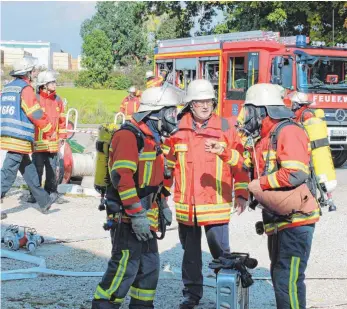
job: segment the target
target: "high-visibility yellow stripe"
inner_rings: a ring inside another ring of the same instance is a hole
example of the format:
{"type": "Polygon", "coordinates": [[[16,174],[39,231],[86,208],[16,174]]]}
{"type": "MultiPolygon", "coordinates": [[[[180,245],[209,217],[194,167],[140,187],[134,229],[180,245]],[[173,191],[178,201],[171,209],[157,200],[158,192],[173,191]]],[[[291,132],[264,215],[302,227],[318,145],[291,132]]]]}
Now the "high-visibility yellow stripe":
{"type": "Polygon", "coordinates": [[[268,153],[270,153],[269,156],[269,160],[276,160],[277,158],[277,152],[273,150],[268,151],[270,152],[266,151],[262,151],[264,152],[262,153],[264,161],[268,160],[267,159],[268,153]]]}
{"type": "Polygon", "coordinates": [[[26,114],[29,115],[38,110],[41,109],[41,106],[37,103],[33,106],[29,108],[25,101],[25,99],[24,101],[22,97],[21,106],[26,114]]]}
{"type": "Polygon", "coordinates": [[[275,229],[277,226],[278,230],[282,230],[286,226],[291,224],[302,223],[306,221],[310,221],[318,219],[320,217],[320,213],[319,209],[316,209],[308,215],[304,215],[300,213],[294,214],[291,217],[291,222],[287,222],[273,223],[265,224],[265,231],[267,234],[271,234],[275,229]]]}
{"type": "Polygon", "coordinates": [[[153,163],[153,161],[146,161],[145,164],[144,169],[143,182],[141,186],[139,187],[143,188],[149,185],[152,173],[153,163]]]}
{"type": "Polygon", "coordinates": [[[132,286],[130,288],[130,294],[129,292],[130,297],[140,300],[145,301],[150,301],[154,300],[156,290],[148,290],[136,288],[132,286]]]}
{"type": "Polygon", "coordinates": [[[300,258],[298,257],[293,256],[291,259],[290,271],[289,284],[289,289],[290,303],[291,309],[299,309],[298,293],[297,288],[297,282],[299,274],[300,258]]]}
{"type": "Polygon", "coordinates": [[[309,167],[303,163],[299,161],[291,160],[281,161],[281,166],[284,168],[292,169],[296,170],[300,170],[307,174],[309,174],[309,167]]]}
{"type": "Polygon", "coordinates": [[[32,151],[32,143],[28,141],[21,140],[10,137],[3,136],[1,137],[0,138],[0,148],[4,150],[15,151],[17,151],[25,153],[31,153],[32,151]]]}
{"type": "Polygon", "coordinates": [[[240,155],[238,151],[233,149],[231,151],[231,159],[226,163],[232,166],[236,166],[238,164],[240,157],[240,155]]]}
{"type": "Polygon", "coordinates": [[[119,195],[122,200],[123,201],[134,197],[138,195],[137,194],[136,188],[132,188],[127,190],[126,190],[122,192],[119,191],[119,195]]]}
{"type": "Polygon", "coordinates": [[[212,213],[216,211],[230,210],[232,206],[232,203],[222,203],[220,204],[211,204],[197,205],[195,206],[195,210],[197,214],[205,212],[212,212],[212,213]]]}
{"type": "Polygon", "coordinates": [[[169,168],[174,168],[175,166],[175,162],[167,159],[167,164],[169,168]]]}
{"type": "Polygon", "coordinates": [[[120,261],[119,262],[118,268],[115,276],[112,282],[110,287],[106,292],[107,294],[111,296],[114,292],[116,292],[119,287],[119,286],[122,281],[127,268],[127,265],[129,257],[129,250],[122,250],[122,257],[120,261]]]}
{"type": "Polygon", "coordinates": [[[174,146],[175,152],[179,152],[181,151],[185,152],[188,151],[188,147],[187,144],[177,144],[174,146]]]}
{"type": "Polygon", "coordinates": [[[133,170],[135,173],[137,169],[137,165],[136,162],[127,160],[118,160],[116,161],[115,161],[112,167],[111,171],[115,170],[116,169],[124,168],[133,170]]]}
{"type": "Polygon", "coordinates": [[[184,152],[180,152],[178,156],[180,167],[181,185],[181,190],[180,203],[182,203],[184,202],[184,198],[186,189],[186,179],[185,162],[185,154],[184,152]]]}
{"type": "Polygon", "coordinates": [[[139,157],[139,161],[155,160],[156,158],[156,152],[142,152],[139,157]]]}
{"type": "Polygon", "coordinates": [[[222,191],[222,176],[223,162],[217,155],[216,158],[216,197],[217,203],[221,203],[223,202],[222,191]]]}
{"type": "Polygon", "coordinates": [[[163,152],[165,155],[169,154],[170,150],[170,147],[166,145],[162,145],[161,147],[163,152]]]}
{"type": "Polygon", "coordinates": [[[244,182],[236,182],[234,185],[234,190],[247,189],[248,189],[248,183],[244,182]]]}
{"type": "Polygon", "coordinates": [[[277,172],[276,172],[274,173],[273,173],[267,176],[268,178],[269,183],[272,189],[273,188],[279,188],[280,186],[277,179],[276,174],[277,176],[277,172]]]}
{"type": "Polygon", "coordinates": [[[45,133],[51,130],[52,126],[52,124],[50,123],[48,124],[43,128],[40,130],[44,133],[45,133]]]}

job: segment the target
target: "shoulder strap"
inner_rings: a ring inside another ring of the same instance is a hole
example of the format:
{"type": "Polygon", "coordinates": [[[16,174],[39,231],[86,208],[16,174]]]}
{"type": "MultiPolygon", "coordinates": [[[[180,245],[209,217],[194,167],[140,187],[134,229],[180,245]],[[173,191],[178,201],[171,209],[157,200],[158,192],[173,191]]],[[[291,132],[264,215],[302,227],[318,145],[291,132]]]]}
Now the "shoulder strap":
{"type": "Polygon", "coordinates": [[[131,132],[135,135],[137,142],[137,144],[138,152],[141,153],[144,147],[144,141],[145,137],[142,131],[137,127],[131,123],[129,122],[125,122],[125,123],[121,125],[120,129],[116,131],[123,130],[127,130],[131,132]]]}
{"type": "Polygon", "coordinates": [[[313,114],[314,116],[314,113],[311,109],[307,109],[303,111],[300,118],[300,123],[303,123],[304,122],[304,118],[305,114],[309,112],[313,114]]]}
{"type": "Polygon", "coordinates": [[[269,145],[268,147],[268,151],[265,164],[265,168],[263,174],[263,175],[267,175],[270,162],[270,154],[271,148],[276,151],[277,150],[277,146],[278,136],[281,130],[285,127],[289,125],[295,125],[301,127],[303,127],[302,126],[290,119],[285,119],[277,124],[274,130],[271,132],[269,145]]]}
{"type": "Polygon", "coordinates": [[[224,132],[228,130],[230,128],[228,120],[224,118],[221,118],[221,130],[224,132]]]}

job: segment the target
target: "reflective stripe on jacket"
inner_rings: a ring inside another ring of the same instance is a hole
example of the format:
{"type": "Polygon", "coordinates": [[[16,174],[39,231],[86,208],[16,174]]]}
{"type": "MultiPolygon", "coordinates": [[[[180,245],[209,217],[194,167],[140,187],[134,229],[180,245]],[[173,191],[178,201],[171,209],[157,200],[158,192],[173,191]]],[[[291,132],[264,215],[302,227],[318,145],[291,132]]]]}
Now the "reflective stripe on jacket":
{"type": "Polygon", "coordinates": [[[206,125],[199,129],[193,130],[193,118],[189,112],[182,117],[179,127],[179,131],[166,141],[163,147],[164,152],[167,156],[168,166],[174,170],[175,184],[175,191],[174,198],[176,209],[176,219],[181,223],[189,225],[193,225],[195,215],[197,220],[198,225],[206,225],[229,222],[232,205],[232,194],[234,188],[236,196],[240,196],[248,199],[247,187],[249,180],[247,172],[242,169],[243,160],[241,155],[243,148],[235,129],[231,126],[224,131],[222,127],[224,121],[218,116],[213,114],[206,125]],[[226,147],[223,153],[219,156],[205,151],[205,143],[206,139],[212,139],[217,140],[226,147]]]}
{"type": "Polygon", "coordinates": [[[162,86],[164,79],[162,76],[158,76],[160,77],[156,77],[151,79],[146,82],[146,88],[157,87],[158,87],[162,86]]]}

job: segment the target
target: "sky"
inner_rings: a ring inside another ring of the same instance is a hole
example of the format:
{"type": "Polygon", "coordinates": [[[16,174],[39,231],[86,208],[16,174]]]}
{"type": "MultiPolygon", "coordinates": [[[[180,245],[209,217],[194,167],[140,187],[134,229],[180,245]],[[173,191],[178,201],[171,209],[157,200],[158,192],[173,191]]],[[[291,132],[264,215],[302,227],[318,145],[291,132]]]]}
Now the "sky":
{"type": "MultiPolygon", "coordinates": [[[[95,9],[96,1],[0,1],[1,17],[1,40],[30,41],[38,41],[38,40],[55,43],[65,52],[70,53],[74,59],[81,53],[82,40],[79,34],[82,22],[87,18],[91,18],[96,11],[95,9]]],[[[222,20],[222,12],[218,12],[215,22],[222,20]]]]}
{"type": "Polygon", "coordinates": [[[27,1],[1,1],[1,40],[32,41],[46,41],[58,44],[63,51],[70,53],[74,59],[81,53],[82,40],[79,34],[81,25],[84,20],[91,17],[96,12],[95,7],[96,1],[45,1],[41,2],[27,1]]]}

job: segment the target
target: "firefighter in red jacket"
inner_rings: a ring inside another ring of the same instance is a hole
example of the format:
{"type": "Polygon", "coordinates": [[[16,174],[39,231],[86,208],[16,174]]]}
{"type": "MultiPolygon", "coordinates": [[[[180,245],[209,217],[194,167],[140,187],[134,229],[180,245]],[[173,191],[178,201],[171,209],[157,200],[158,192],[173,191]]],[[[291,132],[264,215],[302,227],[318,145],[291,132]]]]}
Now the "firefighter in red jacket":
{"type": "MultiPolygon", "coordinates": [[[[19,169],[29,188],[39,205],[42,213],[47,213],[53,203],[57,198],[56,194],[51,196],[41,188],[36,169],[29,156],[33,151],[32,147],[35,135],[35,127],[39,128],[46,134],[52,138],[56,135],[55,130],[55,126],[40,106],[36,98],[34,90],[30,84],[32,80],[36,77],[38,72],[35,67],[37,59],[32,57],[24,57],[14,65],[14,70],[10,73],[15,79],[5,86],[1,95],[1,128],[0,149],[8,151],[1,170],[1,199],[5,196],[15,181],[19,169]]],[[[6,214],[2,213],[1,218],[6,217],[6,214]]]]}
{"type": "MultiPolygon", "coordinates": [[[[159,193],[164,181],[164,156],[161,149],[161,139],[163,135],[169,135],[177,129],[176,106],[181,103],[179,97],[172,89],[155,87],[143,91],[139,111],[134,114],[131,121],[113,135],[110,148],[109,165],[110,177],[112,184],[106,189],[107,204],[106,208],[109,218],[118,218],[122,215],[122,223],[111,229],[112,247],[112,256],[102,280],[97,287],[92,304],[92,309],[115,309],[120,307],[129,290],[131,299],[129,308],[135,309],[142,308],[152,308],[158,279],[160,266],[157,240],[154,233],[158,230],[158,205],[152,202],[159,193]],[[139,138],[143,146],[140,150],[139,138]]],[[[166,222],[171,223],[172,217],[170,209],[166,206],[162,211],[166,222]]]]}
{"type": "Polygon", "coordinates": [[[154,71],[147,71],[146,74],[146,87],[147,89],[153,87],[159,87],[163,85],[165,78],[166,74],[164,72],[165,76],[161,76],[163,75],[161,73],[160,76],[156,77],[155,76],[153,72],[154,71]]]}
{"type": "Polygon", "coordinates": [[[128,91],[129,95],[123,99],[123,100],[120,107],[120,112],[122,112],[125,116],[126,120],[130,120],[133,113],[136,113],[139,107],[140,103],[140,99],[141,93],[133,86],[131,87],[130,87],[128,91]]]}
{"type": "Polygon", "coordinates": [[[260,136],[255,146],[256,154],[253,158],[253,164],[255,168],[254,179],[249,185],[250,192],[269,192],[270,197],[278,196],[278,191],[288,195],[288,190],[295,190],[303,186],[308,193],[303,199],[299,199],[299,205],[294,204],[295,199],[290,199],[285,202],[291,210],[289,214],[278,216],[281,204],[272,205],[275,211],[263,210],[263,221],[268,240],[269,255],[271,260],[271,275],[275,292],[277,307],[279,309],[306,308],[305,272],[310,254],[315,224],[319,220],[320,212],[317,202],[311,193],[315,191],[310,174],[309,164],[310,160],[309,141],[308,137],[303,129],[288,120],[295,117],[293,112],[285,107],[281,94],[276,86],[271,84],[258,84],[248,88],[244,108],[244,121],[243,130],[254,138],[260,136]],[[287,126],[282,127],[277,136],[275,130],[281,121],[287,119],[287,126]],[[275,137],[276,143],[273,143],[275,137]]]}
{"type": "MultiPolygon", "coordinates": [[[[32,156],[33,163],[36,167],[39,178],[40,186],[42,182],[43,171],[45,168],[46,174],[44,189],[49,194],[53,193],[57,194],[58,179],[59,175],[56,175],[58,160],[58,152],[61,145],[62,147],[67,136],[66,123],[66,117],[64,111],[64,105],[60,97],[56,93],[56,73],[52,71],[42,71],[38,76],[37,87],[38,85],[38,93],[37,95],[40,106],[50,118],[56,129],[56,133],[53,138],[37,127],[35,129],[35,133],[34,152],[32,156]]],[[[32,193],[27,201],[34,204],[36,201],[32,193]]]]}
{"type": "Polygon", "coordinates": [[[163,149],[167,156],[168,166],[174,170],[175,182],[175,190],[174,199],[176,210],[176,218],[179,223],[179,236],[184,252],[182,267],[182,273],[184,286],[183,293],[184,299],[180,305],[180,309],[190,309],[198,305],[203,293],[203,284],[201,250],[201,226],[205,228],[206,236],[213,258],[217,258],[230,251],[228,226],[233,202],[232,193],[234,188],[235,196],[235,207],[241,213],[244,209],[248,198],[247,187],[249,181],[247,172],[242,169],[242,145],[236,131],[227,120],[220,117],[213,113],[216,106],[214,88],[208,80],[193,80],[188,87],[185,108],[181,111],[182,117],[179,124],[179,130],[166,141],[163,149]]]}

